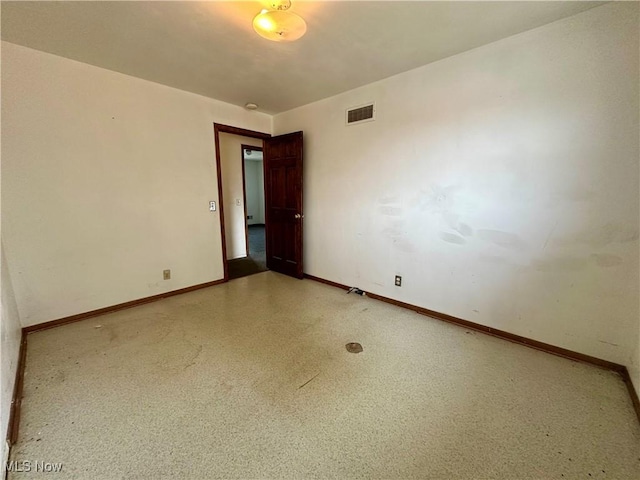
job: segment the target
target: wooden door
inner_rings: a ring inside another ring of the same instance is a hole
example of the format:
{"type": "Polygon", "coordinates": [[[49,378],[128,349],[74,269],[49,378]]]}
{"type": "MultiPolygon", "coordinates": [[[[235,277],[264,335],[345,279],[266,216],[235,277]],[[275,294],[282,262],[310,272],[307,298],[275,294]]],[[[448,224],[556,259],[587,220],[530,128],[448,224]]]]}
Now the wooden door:
{"type": "Polygon", "coordinates": [[[265,208],[266,219],[266,245],[267,267],[272,270],[298,278],[303,278],[303,241],[302,179],[303,135],[302,131],[264,139],[265,208]]]}

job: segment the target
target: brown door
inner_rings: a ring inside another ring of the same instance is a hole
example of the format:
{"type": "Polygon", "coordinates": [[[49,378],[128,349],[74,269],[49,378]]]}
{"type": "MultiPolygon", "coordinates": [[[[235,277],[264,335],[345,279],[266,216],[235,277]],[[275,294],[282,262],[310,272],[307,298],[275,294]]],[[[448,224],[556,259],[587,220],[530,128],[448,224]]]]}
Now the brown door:
{"type": "Polygon", "coordinates": [[[302,203],[302,176],[303,132],[297,132],[264,139],[265,208],[266,220],[266,245],[267,267],[272,270],[299,278],[303,278],[302,251],[303,218],[302,203]]]}

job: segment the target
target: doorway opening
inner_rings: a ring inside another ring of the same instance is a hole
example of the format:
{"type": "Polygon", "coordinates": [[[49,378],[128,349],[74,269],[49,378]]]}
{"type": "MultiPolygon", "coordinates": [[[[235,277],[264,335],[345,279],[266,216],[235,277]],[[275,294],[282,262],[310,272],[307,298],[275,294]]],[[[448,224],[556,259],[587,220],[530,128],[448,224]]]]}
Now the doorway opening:
{"type": "Polygon", "coordinates": [[[240,159],[242,163],[243,198],[245,225],[245,246],[246,256],[242,258],[228,259],[230,279],[237,278],[262,272],[268,270],[266,261],[264,171],[263,148],[253,145],[241,144],[240,159]]]}
{"type": "Polygon", "coordinates": [[[214,132],[218,186],[218,196],[224,276],[224,281],[259,272],[267,269],[297,278],[303,279],[303,223],[304,215],[302,209],[303,188],[302,175],[303,147],[303,131],[273,136],[265,133],[214,123],[214,132]],[[258,175],[249,175],[258,185],[258,206],[264,205],[264,214],[259,209],[255,215],[249,213],[247,197],[247,169],[258,169],[258,175]],[[261,177],[257,166],[245,166],[245,156],[250,157],[258,158],[258,152],[263,152],[261,177]],[[263,250],[267,265],[261,262],[263,250]],[[260,189],[263,199],[260,203],[260,189]]]}
{"type": "Polygon", "coordinates": [[[263,270],[267,270],[266,261],[265,222],[264,168],[263,147],[253,147],[246,145],[242,145],[242,157],[244,164],[245,203],[246,209],[247,237],[247,243],[248,255],[257,263],[263,266],[263,270]]]}
{"type": "Polygon", "coordinates": [[[263,140],[271,135],[229,126],[214,124],[219,197],[219,205],[222,240],[224,280],[238,278],[267,270],[266,260],[265,235],[266,224],[264,212],[265,199],[264,197],[263,140]]]}

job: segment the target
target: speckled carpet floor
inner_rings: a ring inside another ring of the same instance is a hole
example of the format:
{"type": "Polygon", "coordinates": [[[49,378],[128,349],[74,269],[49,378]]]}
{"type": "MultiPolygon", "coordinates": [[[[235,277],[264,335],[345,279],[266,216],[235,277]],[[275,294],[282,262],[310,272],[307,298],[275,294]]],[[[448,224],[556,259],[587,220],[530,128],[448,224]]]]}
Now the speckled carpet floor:
{"type": "Polygon", "coordinates": [[[624,384],[616,374],[504,341],[308,280],[299,281],[269,271],[228,283],[29,335],[24,395],[19,440],[12,450],[12,461],[62,463],[61,473],[11,473],[8,478],[89,479],[321,478],[442,478],[450,479],[591,478],[640,479],[640,429],[624,384]],[[346,342],[360,342],[365,351],[356,354],[345,351],[346,342]]]}

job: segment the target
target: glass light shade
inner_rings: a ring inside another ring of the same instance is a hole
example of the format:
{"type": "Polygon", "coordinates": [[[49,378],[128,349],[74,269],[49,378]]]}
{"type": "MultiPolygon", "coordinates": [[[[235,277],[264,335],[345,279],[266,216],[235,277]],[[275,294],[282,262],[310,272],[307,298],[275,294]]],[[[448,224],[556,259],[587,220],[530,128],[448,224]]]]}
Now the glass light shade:
{"type": "Polygon", "coordinates": [[[254,18],[253,23],[254,30],[261,36],[269,40],[281,42],[297,40],[305,34],[307,28],[306,23],[300,16],[286,10],[263,11],[254,18]]]}

